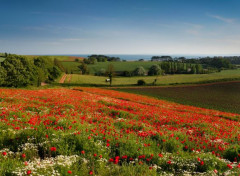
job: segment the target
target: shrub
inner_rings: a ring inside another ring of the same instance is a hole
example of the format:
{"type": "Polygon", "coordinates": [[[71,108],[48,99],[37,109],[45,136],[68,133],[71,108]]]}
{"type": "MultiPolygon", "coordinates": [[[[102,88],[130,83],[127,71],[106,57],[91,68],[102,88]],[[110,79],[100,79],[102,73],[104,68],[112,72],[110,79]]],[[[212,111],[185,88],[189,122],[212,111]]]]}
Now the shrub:
{"type": "Polygon", "coordinates": [[[156,65],[152,65],[149,70],[148,75],[152,76],[153,75],[160,75],[161,74],[161,70],[160,66],[155,64],[156,65]]]}
{"type": "Polygon", "coordinates": [[[146,73],[145,69],[141,66],[137,68],[133,71],[133,75],[138,76],[142,76],[146,75],[146,73]]]}
{"type": "Polygon", "coordinates": [[[147,83],[143,80],[138,80],[137,85],[145,85],[147,83]]]}

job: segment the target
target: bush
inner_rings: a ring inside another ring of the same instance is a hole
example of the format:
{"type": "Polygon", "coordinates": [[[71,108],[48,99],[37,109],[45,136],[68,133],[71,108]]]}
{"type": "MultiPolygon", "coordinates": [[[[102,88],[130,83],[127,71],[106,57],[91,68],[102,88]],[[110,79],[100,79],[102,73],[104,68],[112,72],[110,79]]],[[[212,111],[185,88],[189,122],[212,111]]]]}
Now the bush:
{"type": "Polygon", "coordinates": [[[123,74],[123,76],[127,77],[131,77],[132,75],[133,74],[129,71],[124,71],[123,74]]]}
{"type": "Polygon", "coordinates": [[[142,76],[146,75],[146,73],[145,69],[141,66],[137,68],[133,71],[133,75],[138,76],[142,76]]]}
{"type": "Polygon", "coordinates": [[[156,65],[152,65],[149,70],[148,75],[152,76],[155,75],[160,75],[161,74],[161,70],[160,66],[155,64],[156,65]]]}
{"type": "Polygon", "coordinates": [[[137,85],[145,85],[147,83],[143,80],[138,80],[137,85]]]}
{"type": "Polygon", "coordinates": [[[240,147],[238,145],[234,145],[225,150],[223,155],[225,159],[227,159],[233,162],[235,159],[235,158],[239,159],[240,149],[240,147]]]}

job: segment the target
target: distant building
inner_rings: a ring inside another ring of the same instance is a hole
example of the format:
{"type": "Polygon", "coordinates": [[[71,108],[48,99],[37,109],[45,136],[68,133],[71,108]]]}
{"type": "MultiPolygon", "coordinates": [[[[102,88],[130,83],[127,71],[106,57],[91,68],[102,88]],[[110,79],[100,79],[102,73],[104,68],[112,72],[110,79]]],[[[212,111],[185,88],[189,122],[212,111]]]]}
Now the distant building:
{"type": "Polygon", "coordinates": [[[171,56],[153,56],[151,59],[151,61],[169,61],[173,60],[171,56]]]}

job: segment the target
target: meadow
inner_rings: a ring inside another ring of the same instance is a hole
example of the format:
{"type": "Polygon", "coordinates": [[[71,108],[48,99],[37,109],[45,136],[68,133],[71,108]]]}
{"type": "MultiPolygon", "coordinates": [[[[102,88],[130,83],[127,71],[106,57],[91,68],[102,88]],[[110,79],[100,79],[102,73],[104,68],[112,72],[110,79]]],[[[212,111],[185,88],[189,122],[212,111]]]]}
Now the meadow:
{"type": "Polygon", "coordinates": [[[145,95],[157,98],[171,101],[183,104],[191,105],[200,107],[220,110],[228,112],[232,112],[240,114],[240,80],[235,82],[225,82],[210,84],[191,85],[185,86],[158,87],[149,87],[119,88],[113,89],[115,90],[144,95],[145,95]]]}
{"type": "Polygon", "coordinates": [[[240,175],[240,131],[239,114],[229,113],[182,105],[143,96],[104,89],[80,87],[79,88],[69,89],[60,88],[56,89],[23,90],[19,89],[0,89],[0,175],[85,175],[99,175],[103,176],[114,175],[137,176],[147,175],[151,176],[162,175],[240,175]]]}
{"type": "MultiPolygon", "coordinates": [[[[159,85],[169,85],[182,84],[203,83],[219,81],[235,80],[239,80],[240,78],[240,69],[235,69],[237,70],[222,70],[224,71],[208,74],[181,74],[171,75],[159,76],[158,75],[156,84],[159,85]]],[[[102,86],[107,86],[110,84],[105,82],[105,81],[107,77],[99,76],[85,75],[73,74],[71,79],[68,83],[80,85],[85,85],[85,86],[89,85],[102,86]]],[[[138,77],[114,77],[113,80],[112,85],[115,86],[131,86],[136,85],[138,80],[143,79],[148,85],[152,85],[153,82],[156,78],[156,76],[142,76],[138,77]]]]}
{"type": "MultiPolygon", "coordinates": [[[[155,64],[159,64],[159,62],[141,61],[128,61],[126,62],[98,62],[95,64],[89,64],[88,67],[90,74],[94,75],[94,74],[98,72],[102,69],[104,69],[106,70],[109,64],[112,64],[114,68],[115,71],[132,71],[136,69],[137,67],[141,66],[146,70],[148,70],[151,66],[155,64]]],[[[80,73],[80,69],[77,67],[82,64],[78,62],[62,62],[63,65],[66,69],[74,71],[72,72],[74,73],[80,73]]]]}
{"type": "MultiPolygon", "coordinates": [[[[63,56],[59,55],[45,55],[52,60],[56,59],[55,58],[62,62],[74,62],[76,58],[77,59],[82,60],[83,58],[84,57],[71,56],[67,56],[61,55],[63,56]]],[[[26,57],[32,59],[36,57],[40,56],[42,55],[23,55],[26,57]]]]}

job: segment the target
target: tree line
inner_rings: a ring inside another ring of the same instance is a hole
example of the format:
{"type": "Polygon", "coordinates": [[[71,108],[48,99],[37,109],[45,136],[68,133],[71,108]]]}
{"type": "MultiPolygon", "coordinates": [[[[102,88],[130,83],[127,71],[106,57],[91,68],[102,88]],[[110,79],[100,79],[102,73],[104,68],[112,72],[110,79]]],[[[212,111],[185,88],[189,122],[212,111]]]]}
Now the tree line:
{"type": "Polygon", "coordinates": [[[5,55],[5,60],[0,63],[0,86],[9,87],[24,87],[30,85],[35,85],[40,86],[41,82],[45,82],[49,83],[53,81],[61,75],[63,67],[61,68],[61,64],[56,58],[54,61],[50,58],[46,56],[41,56],[31,59],[24,56],[10,54],[6,54],[8,55],[5,55]]]}
{"type": "Polygon", "coordinates": [[[228,56],[222,57],[209,57],[195,58],[187,59],[184,57],[179,57],[173,58],[170,56],[153,56],[151,59],[151,61],[176,62],[194,64],[200,64],[206,69],[210,68],[223,69],[230,69],[234,68],[234,65],[231,64],[240,64],[240,57],[238,56],[232,56],[226,57],[228,56]]]}
{"type": "Polygon", "coordinates": [[[113,57],[102,55],[92,55],[88,56],[88,58],[84,58],[83,62],[86,64],[95,64],[97,62],[108,62],[106,61],[111,62],[120,61],[122,60],[118,57],[113,57]]]}

